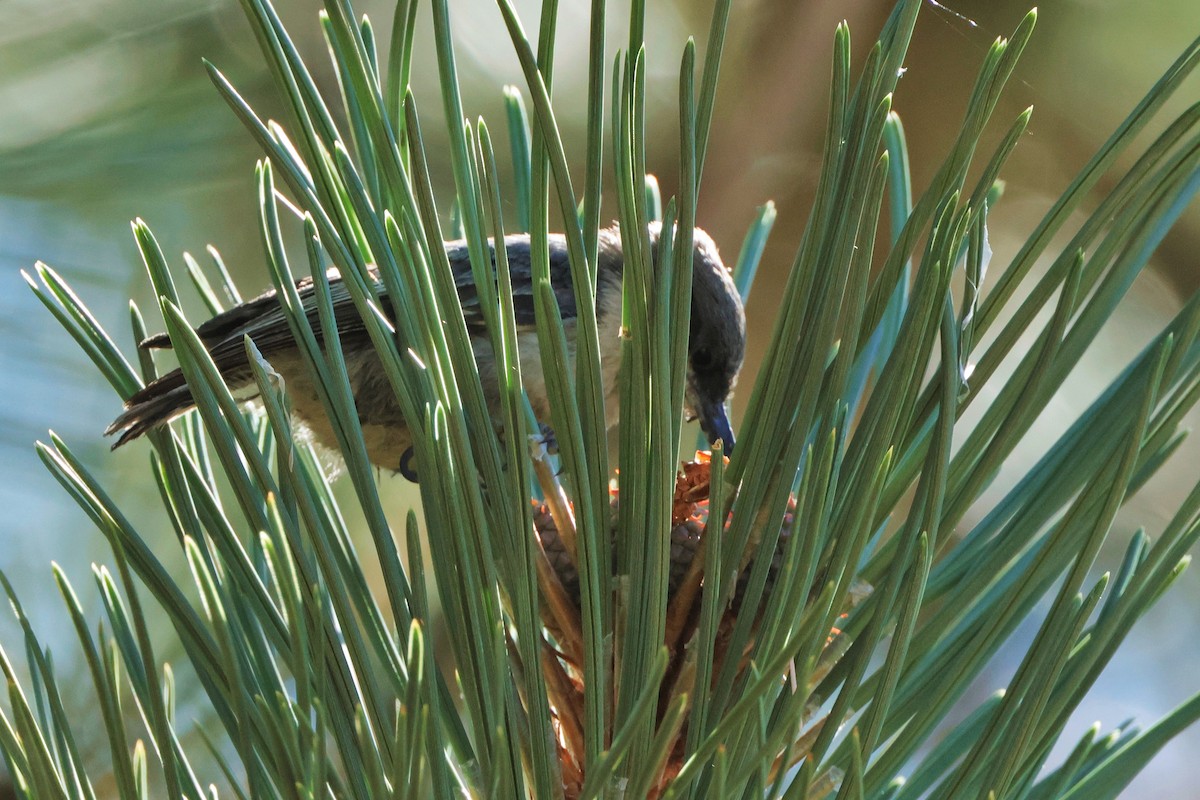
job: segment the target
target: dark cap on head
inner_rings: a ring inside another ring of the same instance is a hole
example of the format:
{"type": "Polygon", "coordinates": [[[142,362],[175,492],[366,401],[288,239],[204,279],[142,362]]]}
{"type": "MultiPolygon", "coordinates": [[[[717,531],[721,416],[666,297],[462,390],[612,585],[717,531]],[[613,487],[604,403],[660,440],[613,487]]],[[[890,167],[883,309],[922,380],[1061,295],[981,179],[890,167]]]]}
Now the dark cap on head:
{"type": "MultiPolygon", "coordinates": [[[[722,440],[726,454],[733,452],[735,441],[725,404],[734,386],[745,356],[745,314],[740,296],[712,238],[700,228],[693,228],[693,274],[688,356],[687,402],[710,443],[722,440]]],[[[650,230],[652,243],[656,247],[662,226],[652,223],[650,230]]]]}

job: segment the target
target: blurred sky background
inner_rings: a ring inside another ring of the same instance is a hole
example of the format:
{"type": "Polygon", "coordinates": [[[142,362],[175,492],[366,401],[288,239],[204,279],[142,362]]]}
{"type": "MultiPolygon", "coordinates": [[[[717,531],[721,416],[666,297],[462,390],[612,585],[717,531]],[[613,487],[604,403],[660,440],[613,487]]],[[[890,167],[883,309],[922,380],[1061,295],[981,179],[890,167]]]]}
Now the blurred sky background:
{"type": "MultiPolygon", "coordinates": [[[[69,674],[77,652],[48,566],[60,562],[80,590],[90,586],[89,562],[109,560],[101,538],[40,465],[32,444],[52,428],[73,448],[148,535],[173,553],[172,535],[146,472],[147,446],[139,443],[111,455],[100,433],[120,409],[116,395],[20,280],[38,258],[62,273],[130,356],[129,297],[150,316],[154,299],[127,225],[136,216],[147,220],[172,264],[180,268],[185,249],[203,260],[206,245],[218,247],[245,294],[269,286],[258,234],[253,168],[259,151],[207,80],[200,58],[211,59],[266,118],[282,112],[237,1],[11,0],[0,5],[0,505],[0,561],[55,655],[59,675],[69,674]]],[[[748,387],[765,346],[817,178],[834,25],[849,19],[858,63],[892,5],[885,0],[736,0],[697,220],[733,258],[757,206],[773,198],[780,214],[750,304],[750,360],[742,382],[748,387]]],[[[1026,106],[1035,106],[1032,124],[1004,174],[1008,192],[991,217],[995,276],[1048,206],[1159,75],[1200,31],[1200,5],[1194,0],[1059,0],[1041,9],[1037,31],[996,113],[999,132],[1026,106]]],[[[1008,34],[1029,8],[1024,2],[947,0],[948,9],[925,6],[894,105],[906,124],[916,191],[927,185],[958,125],[977,68],[993,38],[1008,34]]],[[[1131,636],[1065,735],[1072,742],[1096,719],[1109,730],[1131,717],[1146,726],[1200,688],[1200,575],[1193,569],[1131,636]]],[[[1168,237],[1116,319],[1000,479],[1009,485],[1200,285],[1200,208],[1192,208],[1168,237]]],[[[650,3],[648,84],[651,142],[648,163],[669,196],[676,183],[676,84],[682,43],[694,34],[702,54],[712,0],[650,3]]],[[[458,63],[468,114],[485,116],[504,147],[501,87],[523,81],[492,0],[453,0],[458,63]]],[[[562,3],[556,81],[557,114],[575,164],[582,157],[588,4],[562,3]]],[[[1153,536],[1200,474],[1200,450],[1193,444],[1128,506],[1100,566],[1114,567],[1130,532],[1143,523],[1153,536]]],[[[1192,730],[1168,747],[1124,797],[1196,798],[1194,773],[1200,731],[1192,730]]],[[[443,205],[447,210],[450,184],[432,43],[419,33],[413,79],[443,205]]],[[[336,94],[311,0],[276,0],[282,16],[325,90],[336,94]]],[[[1007,681],[1021,654],[1017,649],[1000,656],[972,703],[1007,681]]],[[[609,49],[625,42],[625,1],[610,0],[609,49]]],[[[1194,75],[1159,118],[1166,122],[1200,97],[1194,75]]],[[[388,2],[356,2],[386,37],[392,11],[388,2]]],[[[397,516],[416,498],[401,479],[384,478],[397,516]]],[[[517,2],[528,31],[536,29],[536,0],[517,2]]],[[[0,636],[8,647],[16,642],[13,622],[3,614],[0,636]]],[[[89,704],[81,670],[78,703],[89,704]]],[[[422,4],[421,31],[429,32],[428,9],[422,4]]]]}

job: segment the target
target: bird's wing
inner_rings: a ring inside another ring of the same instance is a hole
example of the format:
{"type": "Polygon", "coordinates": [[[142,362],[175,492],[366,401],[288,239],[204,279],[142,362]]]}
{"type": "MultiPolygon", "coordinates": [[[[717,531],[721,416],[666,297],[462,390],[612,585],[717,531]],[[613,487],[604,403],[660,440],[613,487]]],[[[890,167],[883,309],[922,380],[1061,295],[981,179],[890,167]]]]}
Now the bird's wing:
{"type": "MultiPolygon", "coordinates": [[[[505,245],[513,297],[514,317],[518,330],[532,330],[535,323],[535,300],[533,286],[529,236],[521,234],[505,237],[505,245]]],[[[446,249],[467,328],[472,335],[486,336],[486,322],[470,263],[466,241],[447,242],[446,249]]],[[[577,314],[565,237],[560,234],[551,234],[549,238],[550,271],[551,283],[563,320],[573,320],[577,314]]],[[[495,258],[492,252],[493,275],[495,270],[495,258]]]]}
{"type": "MultiPolygon", "coordinates": [[[[232,386],[241,386],[250,380],[243,341],[247,335],[266,358],[296,347],[277,292],[272,290],[219,314],[195,329],[223,377],[232,386]]],[[[125,412],[109,428],[107,433],[123,432],[115,447],[170,419],[190,407],[193,400],[181,370],[176,369],[151,382],[128,399],[125,412]]],[[[528,236],[513,236],[506,239],[513,294],[517,328],[528,331],[534,324],[534,308],[528,236]]],[[[468,331],[474,336],[486,336],[486,326],[464,243],[447,243],[447,251],[468,331]]],[[[332,307],[340,341],[347,349],[364,347],[370,338],[345,284],[337,270],[328,271],[332,307]]],[[[552,285],[564,320],[574,320],[576,313],[565,243],[562,236],[550,237],[550,269],[552,285]]],[[[311,278],[304,278],[294,284],[319,344],[324,344],[311,278]]],[[[167,334],[158,334],[139,343],[141,348],[162,348],[172,346],[167,334]]],[[[377,285],[382,313],[394,324],[393,309],[382,285],[377,285]]]]}
{"type": "MultiPolygon", "coordinates": [[[[249,336],[265,356],[295,346],[277,292],[272,289],[216,316],[199,326],[195,331],[220,366],[225,359],[238,360],[242,358],[243,336],[249,336]]],[[[535,319],[535,303],[532,283],[529,236],[514,235],[505,238],[513,296],[515,321],[518,329],[532,330],[535,319]]],[[[468,332],[475,336],[486,336],[485,318],[471,268],[465,241],[446,243],[446,249],[468,332]]],[[[340,338],[345,344],[369,337],[348,290],[336,268],[328,272],[332,307],[340,338]]],[[[549,240],[551,282],[564,320],[575,319],[576,310],[565,238],[561,235],[550,235],[549,240]]],[[[318,341],[323,341],[314,295],[315,291],[311,277],[296,281],[296,289],[318,341]]],[[[394,323],[393,310],[384,287],[379,283],[380,311],[394,323]]],[[[143,348],[170,347],[167,334],[158,334],[140,343],[143,348]]]]}
{"type": "MultiPolygon", "coordinates": [[[[196,334],[207,347],[211,347],[225,340],[235,336],[240,339],[240,335],[254,327],[255,323],[264,318],[272,317],[280,309],[276,289],[270,289],[256,297],[242,303],[211,318],[195,329],[196,334]]],[[[149,337],[139,343],[139,347],[143,349],[171,348],[171,344],[168,334],[164,332],[149,337]]],[[[312,291],[312,278],[304,278],[294,282],[302,297],[312,291]]]]}

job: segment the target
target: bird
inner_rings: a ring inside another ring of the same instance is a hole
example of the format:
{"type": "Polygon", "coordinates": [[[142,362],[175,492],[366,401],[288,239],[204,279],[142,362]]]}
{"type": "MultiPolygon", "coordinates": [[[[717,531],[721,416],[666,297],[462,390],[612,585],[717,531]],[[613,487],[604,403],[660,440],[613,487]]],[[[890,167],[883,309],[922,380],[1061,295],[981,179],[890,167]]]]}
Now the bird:
{"type": "MultiPolygon", "coordinates": [[[[700,228],[694,228],[692,291],[685,393],[685,419],[697,419],[709,443],[721,441],[727,455],[736,445],[726,406],[744,361],[746,332],[743,302],[712,238],[700,228]]],[[[275,372],[282,376],[293,413],[322,445],[336,452],[337,440],[314,382],[288,326],[277,292],[273,289],[214,316],[194,330],[232,392],[256,387],[242,340],[248,336],[275,372]]],[[[333,310],[351,388],[371,463],[414,479],[412,437],[367,332],[336,267],[328,272],[333,310]]],[[[611,429],[618,423],[622,289],[625,256],[618,223],[599,230],[595,298],[606,428],[611,429]]],[[[504,238],[511,283],[523,383],[536,417],[545,425],[550,419],[550,409],[535,329],[530,236],[515,233],[504,238]]],[[[105,435],[117,435],[114,450],[183,414],[194,406],[193,395],[181,370],[175,368],[131,395],[105,435]]],[[[444,243],[489,408],[498,419],[500,403],[495,361],[464,239],[444,243]]],[[[548,235],[550,276],[572,358],[577,314],[565,235],[548,235]]],[[[303,278],[295,285],[319,346],[323,342],[312,278],[303,278]]],[[[141,350],[171,348],[169,335],[161,332],[138,343],[141,350]]],[[[648,225],[653,259],[657,259],[661,223],[648,225]]],[[[391,315],[386,289],[375,273],[382,308],[391,315]]],[[[487,241],[495,273],[495,242],[487,241]]]]}

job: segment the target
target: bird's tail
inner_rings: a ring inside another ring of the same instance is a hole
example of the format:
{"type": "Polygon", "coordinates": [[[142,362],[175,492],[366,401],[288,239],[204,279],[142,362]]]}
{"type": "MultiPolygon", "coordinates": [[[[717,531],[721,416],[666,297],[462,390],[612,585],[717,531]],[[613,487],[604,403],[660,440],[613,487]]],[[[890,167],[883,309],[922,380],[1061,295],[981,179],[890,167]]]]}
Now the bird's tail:
{"type": "MultiPolygon", "coordinates": [[[[291,343],[286,324],[279,310],[279,300],[274,290],[220,313],[195,329],[195,333],[208,352],[226,384],[233,390],[242,389],[253,382],[243,343],[245,334],[254,337],[265,356],[291,343]]],[[[176,369],[152,381],[125,401],[124,410],[105,431],[105,435],[120,434],[113,449],[171,421],[195,405],[193,395],[181,370],[176,369]]],[[[173,346],[167,333],[159,333],[140,342],[138,346],[142,350],[168,349],[173,346]]],[[[305,286],[305,281],[300,281],[297,288],[305,286]]]]}
{"type": "Polygon", "coordinates": [[[125,409],[105,431],[105,435],[121,434],[111,449],[116,449],[127,442],[163,425],[194,406],[194,398],[180,370],[176,369],[150,383],[130,397],[125,404],[125,409]]]}
{"type": "MultiPolygon", "coordinates": [[[[181,370],[177,368],[149,383],[126,400],[123,412],[106,428],[105,435],[120,434],[112,449],[117,448],[138,437],[169,422],[195,406],[194,397],[181,370]]],[[[226,341],[205,343],[224,381],[234,390],[242,389],[252,381],[252,374],[247,363],[240,339],[231,338],[226,341]]],[[[140,342],[139,349],[169,348],[171,343],[164,333],[140,342]]]]}

